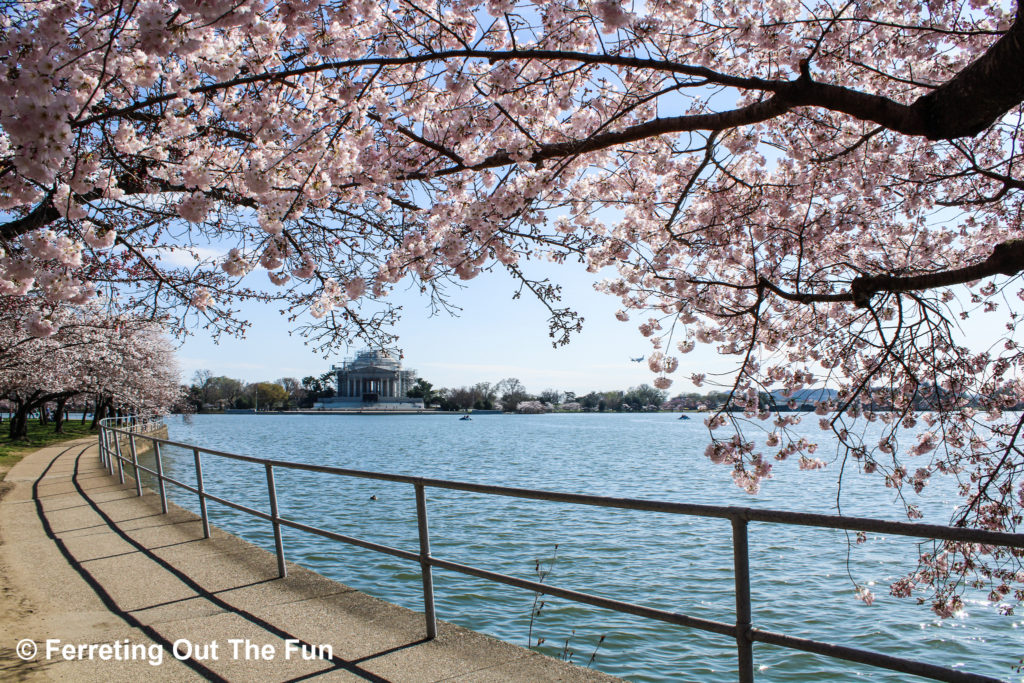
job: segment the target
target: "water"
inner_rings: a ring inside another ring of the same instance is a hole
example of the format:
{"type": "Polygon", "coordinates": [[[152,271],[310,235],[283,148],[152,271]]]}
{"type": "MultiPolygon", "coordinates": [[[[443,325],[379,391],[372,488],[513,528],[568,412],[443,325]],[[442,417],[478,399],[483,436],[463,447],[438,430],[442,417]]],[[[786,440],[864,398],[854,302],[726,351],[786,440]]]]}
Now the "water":
{"type": "MultiPolygon", "coordinates": [[[[733,504],[822,513],[835,513],[837,468],[798,473],[795,463],[781,463],[758,495],[749,496],[732,485],[729,470],[702,457],[708,436],[700,420],[679,421],[671,414],[565,414],[532,416],[478,416],[467,422],[451,416],[199,416],[168,419],[170,439],[237,453],[386,472],[573,492],[713,504],[733,504]]],[[[433,555],[536,581],[537,560],[549,584],[731,623],[734,607],[730,525],[728,521],[520,500],[430,489],[427,494],[433,555]]],[[[913,658],[1015,681],[1024,681],[1014,669],[1024,654],[1024,619],[1000,616],[981,594],[968,594],[964,614],[941,621],[926,606],[888,596],[888,584],[910,569],[920,550],[912,539],[874,537],[850,550],[842,531],[751,523],[749,527],[754,627],[913,658]],[[857,601],[850,575],[878,596],[873,606],[857,601]]],[[[441,570],[434,573],[438,617],[522,645],[542,639],[541,651],[587,665],[595,651],[592,667],[635,681],[735,681],[735,645],[732,639],[546,597],[538,616],[533,593],[441,570]]],[[[412,486],[280,470],[275,472],[282,516],[383,544],[419,551],[412,486]]],[[[419,565],[284,528],[286,558],[339,581],[414,610],[423,610],[419,565]]],[[[756,643],[754,658],[758,681],[903,681],[904,675],[756,643]]],[[[207,456],[203,461],[206,490],[267,511],[264,468],[207,456]]],[[[845,473],[841,500],[843,514],[906,519],[879,477],[845,473]]],[[[212,523],[272,551],[272,531],[268,523],[210,503],[212,523]]],[[[918,501],[927,521],[945,523],[956,502],[953,483],[934,480],[918,501]]],[[[167,473],[191,472],[192,453],[167,451],[167,473]]],[[[171,492],[175,502],[197,510],[194,495],[171,492]]]]}

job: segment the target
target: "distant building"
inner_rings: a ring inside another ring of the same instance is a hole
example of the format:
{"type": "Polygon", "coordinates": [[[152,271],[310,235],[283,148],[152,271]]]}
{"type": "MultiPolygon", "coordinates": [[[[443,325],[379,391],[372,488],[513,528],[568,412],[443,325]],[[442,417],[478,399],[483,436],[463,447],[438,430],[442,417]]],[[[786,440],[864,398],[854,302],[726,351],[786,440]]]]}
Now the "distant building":
{"type": "Polygon", "coordinates": [[[423,399],[409,398],[405,395],[417,380],[415,370],[403,369],[396,352],[371,350],[364,350],[339,365],[332,366],[337,382],[337,393],[335,397],[322,399],[319,406],[328,409],[412,409],[423,408],[423,399]]]}

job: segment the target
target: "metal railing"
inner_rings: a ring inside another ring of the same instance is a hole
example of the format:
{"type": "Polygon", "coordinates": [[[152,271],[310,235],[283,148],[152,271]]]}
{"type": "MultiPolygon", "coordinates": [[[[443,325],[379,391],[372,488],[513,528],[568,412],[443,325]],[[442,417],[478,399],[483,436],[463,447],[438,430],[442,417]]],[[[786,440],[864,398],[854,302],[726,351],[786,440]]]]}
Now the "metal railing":
{"type": "MultiPolygon", "coordinates": [[[[138,455],[134,440],[134,435],[141,435],[163,427],[163,420],[159,417],[121,416],[101,419],[99,439],[101,457],[104,461],[110,473],[114,474],[115,462],[111,462],[108,454],[112,452],[117,454],[116,465],[118,478],[121,484],[125,483],[124,461],[121,457],[121,442],[127,438],[132,456],[132,461],[138,469],[145,469],[138,466],[138,455]]],[[[136,469],[135,477],[137,495],[142,496],[142,485],[136,469]]],[[[166,493],[163,481],[159,481],[162,500],[166,498],[166,493]]],[[[163,505],[163,513],[167,512],[166,504],[163,505]]]]}
{"type": "Polygon", "coordinates": [[[105,418],[101,421],[101,426],[114,428],[126,432],[142,433],[149,432],[164,426],[163,418],[156,416],[122,416],[118,417],[105,418]]]}
{"type": "Polygon", "coordinates": [[[138,496],[142,496],[141,471],[156,477],[163,513],[168,511],[165,482],[197,494],[205,539],[211,535],[206,501],[213,501],[272,523],[279,577],[287,575],[281,527],[287,527],[418,563],[421,569],[427,638],[433,639],[437,633],[432,571],[435,567],[606,609],[728,636],[736,641],[739,680],[743,683],[754,681],[753,643],[757,642],[813,653],[942,681],[959,682],[999,682],[994,678],[900,657],[754,628],[752,618],[747,526],[750,521],[856,531],[1024,548],[1024,535],[936,525],[731,506],[718,506],[577,494],[434,479],[269,459],[223,452],[146,435],[103,422],[99,438],[100,461],[113,475],[116,469],[124,484],[124,466],[130,463],[138,496]],[[735,595],[735,622],[728,623],[640,605],[515,577],[438,558],[431,554],[425,490],[429,488],[592,506],[725,519],[731,520],[733,548],[735,595]],[[341,534],[280,516],[274,474],[275,468],[408,484],[414,486],[419,543],[419,552],[400,549],[341,534]],[[217,457],[263,466],[266,478],[269,512],[254,509],[209,493],[203,488],[202,455],[217,457]],[[191,450],[196,477],[195,487],[164,475],[161,446],[191,450]],[[139,465],[136,438],[152,442],[156,470],[139,465]],[[128,437],[130,455],[122,455],[120,434],[128,437]]]}

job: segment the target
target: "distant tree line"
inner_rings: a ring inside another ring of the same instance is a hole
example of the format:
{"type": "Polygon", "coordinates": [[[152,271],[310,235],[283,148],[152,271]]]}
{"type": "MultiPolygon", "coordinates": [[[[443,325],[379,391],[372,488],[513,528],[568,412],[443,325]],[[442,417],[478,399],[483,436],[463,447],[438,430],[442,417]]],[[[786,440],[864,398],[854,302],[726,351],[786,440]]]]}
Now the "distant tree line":
{"type": "Polygon", "coordinates": [[[215,412],[232,409],[293,410],[311,408],[317,400],[335,395],[332,372],[326,372],[317,377],[307,376],[300,380],[290,377],[281,378],[274,381],[261,381],[250,383],[225,376],[215,376],[212,371],[204,369],[195,372],[190,386],[186,388],[187,401],[193,412],[215,412]]]}
{"type": "MultiPolygon", "coordinates": [[[[620,412],[702,410],[715,410],[726,405],[730,399],[729,392],[682,393],[670,398],[666,391],[644,384],[624,390],[593,391],[583,394],[551,388],[536,393],[530,392],[518,378],[511,377],[495,382],[479,382],[470,386],[438,387],[424,378],[419,378],[407,393],[408,397],[422,399],[425,407],[442,411],[499,410],[506,412],[620,412]]],[[[336,396],[335,372],[328,371],[318,376],[307,376],[300,379],[286,377],[272,381],[246,382],[225,376],[215,376],[211,370],[199,370],[194,374],[191,386],[186,388],[187,401],[194,412],[215,412],[229,409],[288,410],[312,409],[317,401],[336,396]]],[[[761,405],[773,405],[774,409],[787,410],[790,406],[786,399],[761,395],[761,405]]]]}
{"type": "Polygon", "coordinates": [[[535,393],[530,393],[518,378],[509,377],[495,383],[481,382],[469,386],[438,388],[421,377],[408,393],[409,397],[423,399],[426,406],[448,411],[479,410],[492,410],[499,409],[505,412],[538,412],[542,410],[605,412],[659,410],[666,404],[667,392],[657,389],[646,384],[631,388],[626,391],[619,390],[590,393],[583,395],[551,388],[535,393]]]}

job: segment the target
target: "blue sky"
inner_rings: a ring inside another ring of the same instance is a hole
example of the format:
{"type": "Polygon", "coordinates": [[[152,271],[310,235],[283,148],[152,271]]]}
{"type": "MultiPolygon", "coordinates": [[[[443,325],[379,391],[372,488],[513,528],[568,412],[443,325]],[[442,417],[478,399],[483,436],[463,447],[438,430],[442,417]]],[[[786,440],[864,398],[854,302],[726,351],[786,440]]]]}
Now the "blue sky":
{"type": "MultiPolygon", "coordinates": [[[[578,393],[627,388],[654,381],[646,362],[631,362],[632,357],[647,356],[653,348],[636,327],[647,317],[634,315],[630,322],[620,322],[613,317],[620,304],[616,298],[596,292],[592,286],[597,277],[576,264],[557,265],[532,260],[522,265],[531,277],[549,277],[563,286],[563,302],[584,315],[584,329],[566,346],[552,348],[548,335],[547,310],[528,293],[514,301],[515,283],[503,272],[485,273],[468,282],[463,290],[452,290],[452,301],[463,309],[456,318],[443,313],[431,318],[427,299],[399,283],[390,299],[403,307],[403,318],[396,328],[405,357],[404,364],[438,387],[458,387],[516,377],[534,394],[550,388],[578,393]]],[[[184,341],[177,352],[183,380],[189,382],[196,370],[203,369],[249,382],[322,374],[334,364],[364,348],[361,344],[325,359],[311,350],[278,311],[279,305],[253,305],[242,309],[253,324],[245,339],[224,338],[216,345],[202,329],[184,341]]],[[[725,381],[737,358],[718,355],[713,347],[698,347],[694,352],[679,356],[680,365],[668,394],[717,389],[710,382],[698,390],[686,379],[693,373],[721,374],[725,381]]],[[[1006,312],[987,315],[975,313],[962,329],[963,339],[973,349],[987,348],[1003,334],[1001,323],[1006,312]]],[[[249,274],[255,287],[269,284],[261,267],[249,274]]],[[[1015,298],[1005,305],[1018,308],[1015,298]]]]}
{"type": "MultiPolygon", "coordinates": [[[[647,356],[653,347],[637,330],[638,318],[622,323],[613,317],[619,306],[618,299],[592,290],[596,276],[573,264],[560,265],[531,262],[528,273],[557,276],[563,287],[563,300],[584,316],[584,329],[566,346],[552,349],[547,326],[547,310],[528,293],[514,301],[515,284],[505,273],[485,273],[466,283],[466,288],[453,293],[453,301],[464,309],[455,318],[442,314],[430,318],[427,300],[399,285],[392,299],[403,306],[403,319],[396,328],[405,357],[404,364],[438,387],[455,387],[516,377],[533,393],[550,388],[585,393],[594,390],[626,389],[655,379],[645,363],[631,362],[630,357],[647,356]]],[[[201,330],[184,342],[177,353],[184,381],[190,381],[195,370],[204,369],[250,382],[320,374],[362,346],[325,360],[308,348],[298,334],[289,335],[289,324],[274,305],[254,305],[243,309],[254,324],[244,340],[224,338],[217,345],[201,330]]],[[[700,349],[682,357],[670,393],[695,390],[684,378],[695,372],[726,371],[730,364],[711,349],[700,349]]],[[[258,269],[247,277],[264,279],[267,274],[258,269]]]]}

